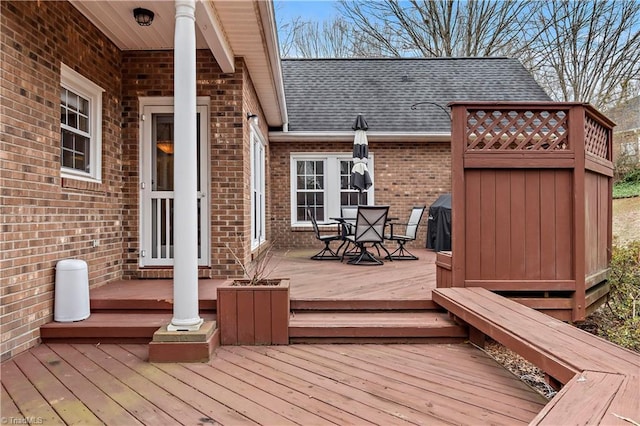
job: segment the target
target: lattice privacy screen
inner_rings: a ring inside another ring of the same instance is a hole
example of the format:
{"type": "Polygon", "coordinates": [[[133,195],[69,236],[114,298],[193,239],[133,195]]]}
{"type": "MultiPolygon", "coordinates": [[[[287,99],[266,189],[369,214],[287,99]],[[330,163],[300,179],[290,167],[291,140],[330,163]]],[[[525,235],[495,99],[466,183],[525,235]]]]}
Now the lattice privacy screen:
{"type": "Polygon", "coordinates": [[[468,110],[467,118],[466,151],[507,150],[530,150],[541,151],[564,150],[569,149],[568,136],[568,119],[567,112],[563,110],[550,111],[512,110],[468,110]]]}

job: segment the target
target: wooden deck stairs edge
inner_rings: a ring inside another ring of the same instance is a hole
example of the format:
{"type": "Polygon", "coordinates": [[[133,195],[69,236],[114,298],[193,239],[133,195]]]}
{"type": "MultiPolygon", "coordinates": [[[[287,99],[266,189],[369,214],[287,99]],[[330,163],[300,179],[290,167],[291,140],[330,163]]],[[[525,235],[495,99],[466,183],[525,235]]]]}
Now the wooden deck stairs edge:
{"type": "MultiPolygon", "coordinates": [[[[468,337],[467,329],[453,321],[430,300],[413,301],[408,300],[293,300],[289,327],[290,343],[454,343],[462,341],[468,337]]],[[[117,298],[111,299],[91,298],[91,316],[85,320],[76,322],[50,322],[40,327],[42,342],[55,343],[149,343],[157,329],[169,323],[172,317],[172,305],[170,300],[142,298],[117,298]]],[[[215,300],[200,300],[200,316],[206,320],[216,320],[215,300]]]]}
{"type": "Polygon", "coordinates": [[[538,366],[558,384],[564,384],[563,388],[536,417],[531,424],[538,425],[553,425],[570,423],[576,425],[599,424],[631,424],[640,422],[640,355],[565,323],[482,288],[441,288],[433,291],[433,301],[448,310],[454,319],[469,326],[470,339],[481,346],[486,335],[494,339],[538,366]]]}

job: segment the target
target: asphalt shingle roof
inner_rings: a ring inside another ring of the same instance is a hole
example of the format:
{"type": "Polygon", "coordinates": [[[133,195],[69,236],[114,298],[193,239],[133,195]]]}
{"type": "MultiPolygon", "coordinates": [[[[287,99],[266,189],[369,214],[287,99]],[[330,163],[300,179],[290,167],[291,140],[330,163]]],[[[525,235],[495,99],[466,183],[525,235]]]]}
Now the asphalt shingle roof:
{"type": "Polygon", "coordinates": [[[450,118],[438,106],[422,105],[411,111],[411,105],[420,102],[433,102],[445,107],[451,101],[550,101],[549,97],[525,69],[518,60],[506,58],[453,58],[395,59],[290,59],[282,60],[285,93],[289,119],[289,131],[299,131],[336,132],[349,131],[358,113],[362,113],[367,121],[371,132],[450,132],[450,118]]]}

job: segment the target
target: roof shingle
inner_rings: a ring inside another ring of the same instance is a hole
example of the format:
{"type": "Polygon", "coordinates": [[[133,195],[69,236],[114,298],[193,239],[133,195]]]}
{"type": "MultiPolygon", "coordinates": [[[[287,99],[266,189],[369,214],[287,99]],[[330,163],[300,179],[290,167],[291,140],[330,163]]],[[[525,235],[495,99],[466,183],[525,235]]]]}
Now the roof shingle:
{"type": "Polygon", "coordinates": [[[525,69],[518,60],[505,58],[420,58],[394,59],[288,59],[282,60],[285,93],[289,119],[289,131],[302,132],[336,132],[349,131],[358,113],[362,113],[367,121],[371,132],[409,132],[432,133],[451,131],[449,117],[438,107],[426,104],[411,110],[411,105],[420,102],[432,102],[444,106],[453,101],[550,101],[549,97],[525,69]]]}

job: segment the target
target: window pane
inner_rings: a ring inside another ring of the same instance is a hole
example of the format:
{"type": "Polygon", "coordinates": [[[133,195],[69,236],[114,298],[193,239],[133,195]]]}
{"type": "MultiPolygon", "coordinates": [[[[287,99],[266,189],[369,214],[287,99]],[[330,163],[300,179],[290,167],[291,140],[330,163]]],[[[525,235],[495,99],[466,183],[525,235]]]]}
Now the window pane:
{"type": "Polygon", "coordinates": [[[67,105],[70,110],[77,111],[78,109],[78,96],[72,92],[68,92],[67,101],[67,105]]]}
{"type": "Polygon", "coordinates": [[[298,176],[303,175],[304,175],[305,171],[305,162],[303,161],[297,161],[296,166],[297,170],[296,173],[298,176]]]}
{"type": "Polygon", "coordinates": [[[71,132],[66,130],[62,130],[63,148],[73,150],[74,146],[74,136],[71,132]]]}
{"type": "Polygon", "coordinates": [[[79,121],[78,126],[79,130],[89,133],[88,122],[88,117],[80,115],[81,116],[78,116],[79,121]]]}
{"type": "Polygon", "coordinates": [[[82,114],[86,116],[89,115],[89,104],[88,100],[81,97],[79,97],[79,112],[82,114]]]}
{"type": "Polygon", "coordinates": [[[67,125],[71,126],[69,127],[77,128],[77,116],[75,112],[69,111],[68,112],[67,121],[67,125]]]}
{"type": "Polygon", "coordinates": [[[316,164],[316,173],[320,175],[323,175],[324,173],[324,165],[322,161],[317,161],[316,164]]]}
{"type": "Polygon", "coordinates": [[[63,150],[62,155],[62,163],[63,167],[73,168],[73,154],[71,151],[63,150]]]}
{"type": "Polygon", "coordinates": [[[349,189],[349,182],[350,180],[348,176],[341,176],[340,179],[340,189],[349,189]]]}
{"type": "Polygon", "coordinates": [[[298,207],[297,210],[297,216],[298,220],[302,221],[305,220],[310,220],[306,218],[306,208],[302,207],[298,207]]]}
{"type": "Polygon", "coordinates": [[[304,162],[303,174],[313,174],[313,163],[309,161],[304,161],[303,164],[304,162]]]}
{"type": "Polygon", "coordinates": [[[87,163],[85,154],[80,152],[76,152],[74,156],[74,168],[81,171],[87,171],[87,163]]]}

